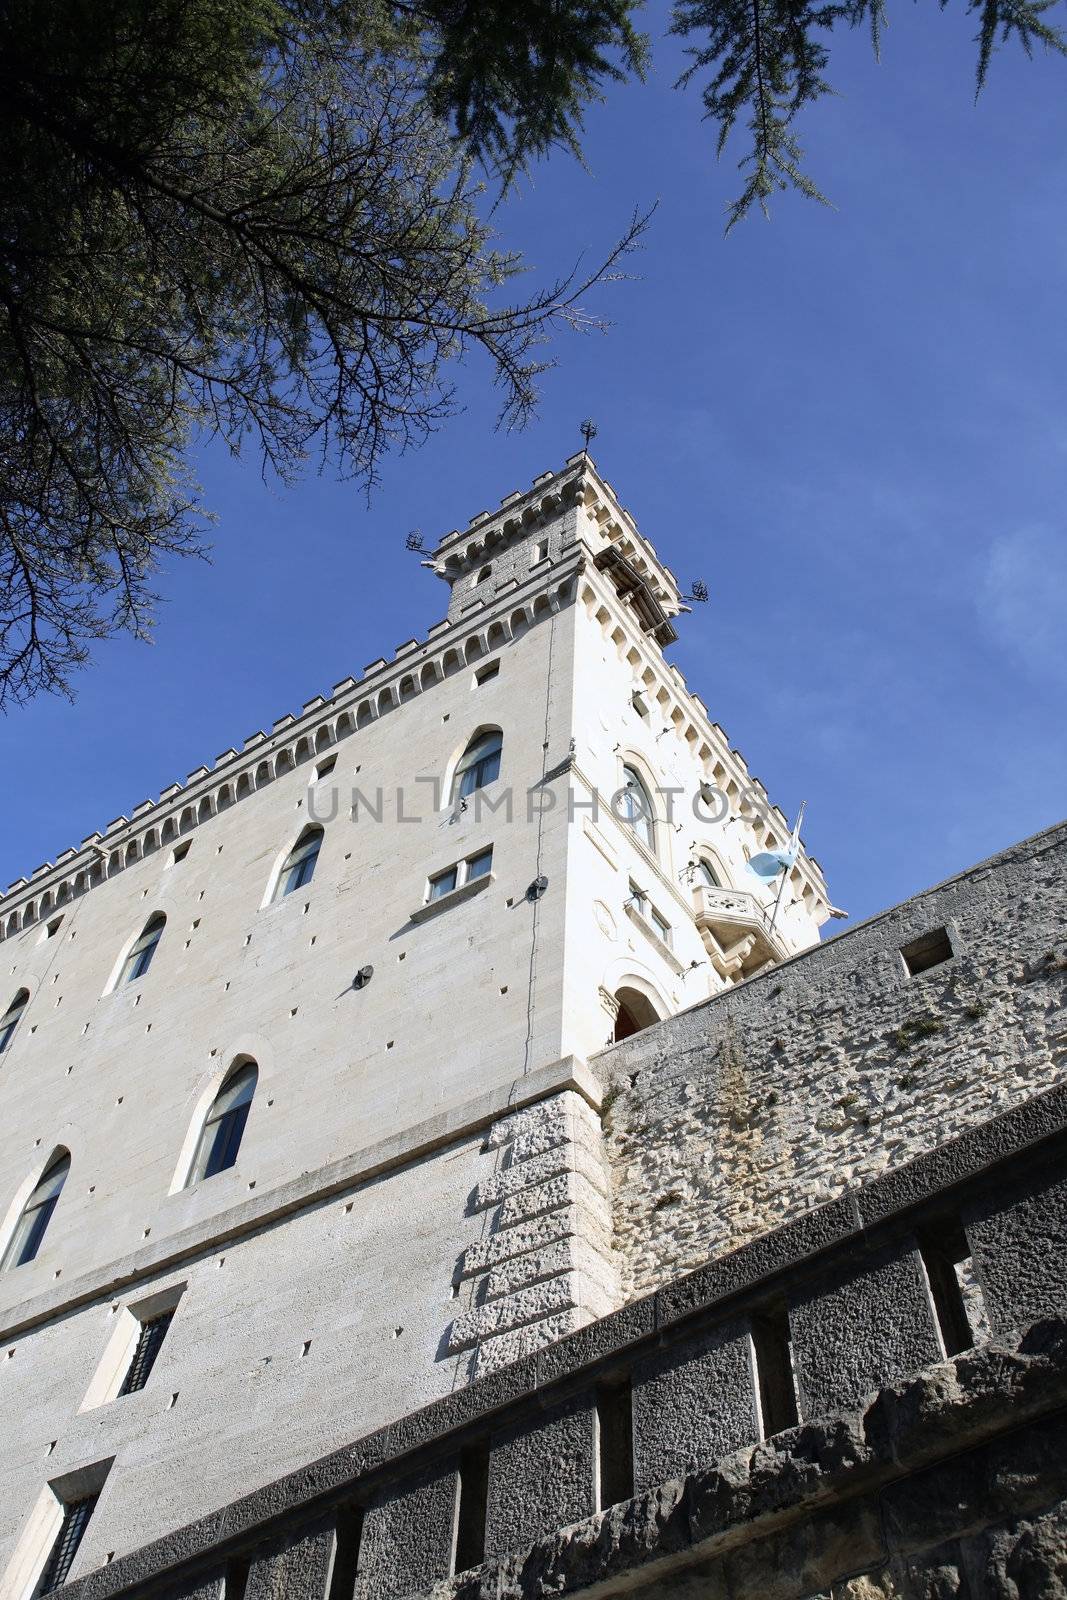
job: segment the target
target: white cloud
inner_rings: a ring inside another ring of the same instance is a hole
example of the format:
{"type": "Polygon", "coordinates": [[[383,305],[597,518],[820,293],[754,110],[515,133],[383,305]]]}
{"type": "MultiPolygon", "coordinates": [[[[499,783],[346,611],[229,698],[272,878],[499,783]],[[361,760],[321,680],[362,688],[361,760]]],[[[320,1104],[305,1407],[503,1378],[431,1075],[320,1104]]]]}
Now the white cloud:
{"type": "Polygon", "coordinates": [[[1057,533],[1047,526],[1029,526],[999,536],[990,544],[980,577],[977,600],[980,619],[994,640],[1038,677],[1067,680],[1067,532],[1057,533]]]}

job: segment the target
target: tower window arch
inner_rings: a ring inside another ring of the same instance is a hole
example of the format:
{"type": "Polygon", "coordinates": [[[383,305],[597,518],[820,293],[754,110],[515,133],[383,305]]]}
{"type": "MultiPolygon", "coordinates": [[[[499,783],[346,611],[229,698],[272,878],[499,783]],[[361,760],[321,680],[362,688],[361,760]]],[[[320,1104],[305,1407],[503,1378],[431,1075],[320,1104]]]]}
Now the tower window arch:
{"type": "Polygon", "coordinates": [[[502,732],[500,728],[490,728],[476,735],[468,744],[457,766],[453,786],[453,800],[461,800],[492,782],[499,776],[503,741],[502,732]]]}
{"type": "Polygon", "coordinates": [[[648,790],[640,775],[632,766],[624,765],[622,770],[623,784],[619,800],[619,814],[622,820],[629,825],[638,839],[650,852],[655,853],[656,845],[654,811],[648,790]]]}
{"type": "Polygon", "coordinates": [[[146,973],[154,957],[166,924],[166,916],[162,913],[158,913],[149,919],[142,932],[131,948],[124,962],[119,980],[119,984],[135,981],[146,973]]]}
{"type": "Polygon", "coordinates": [[[721,889],[725,887],[720,874],[712,862],[704,857],[700,857],[696,865],[696,881],[699,886],[721,889]]]}
{"type": "Polygon", "coordinates": [[[16,1029],[29,1000],[29,992],[23,987],[17,992],[7,1010],[0,1019],[0,1054],[6,1049],[16,1029]]]}
{"type": "Polygon", "coordinates": [[[32,1261],[37,1255],[70,1169],[71,1159],[68,1151],[62,1148],[56,1151],[26,1202],[0,1262],[0,1271],[5,1271],[32,1261]]]}
{"type": "Polygon", "coordinates": [[[313,827],[305,830],[288,853],[280,868],[272,897],[273,902],[279,900],[310,882],[314,874],[325,831],[320,827],[313,827]]]}
{"type": "Polygon", "coordinates": [[[258,1079],[258,1068],[253,1060],[236,1064],[228,1074],[213,1101],[200,1134],[186,1183],[187,1188],[233,1166],[236,1161],[258,1079]]]}

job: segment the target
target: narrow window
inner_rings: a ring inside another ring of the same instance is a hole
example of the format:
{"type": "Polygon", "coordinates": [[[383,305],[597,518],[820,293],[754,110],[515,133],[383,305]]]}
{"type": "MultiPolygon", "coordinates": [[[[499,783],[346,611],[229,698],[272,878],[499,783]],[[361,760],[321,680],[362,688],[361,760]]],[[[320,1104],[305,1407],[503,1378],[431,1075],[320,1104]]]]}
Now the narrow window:
{"type": "Polygon", "coordinates": [[[323,829],[311,827],[304,832],[290,851],[282,864],[272,898],[276,902],[303,886],[312,880],[323,839],[323,829]]]}
{"type": "Polygon", "coordinates": [[[707,860],[702,858],[697,864],[697,877],[700,884],[712,888],[722,888],[723,886],[717,872],[707,860]]]}
{"type": "Polygon", "coordinates": [[[953,949],[946,929],[941,927],[912,941],[903,947],[900,952],[909,976],[915,976],[953,958],[953,949]]]}
{"type": "Polygon", "coordinates": [[[488,1485],[489,1457],[488,1441],[482,1439],[461,1450],[459,1470],[459,1499],[457,1511],[455,1554],[452,1571],[459,1573],[479,1565],[484,1560],[488,1485]]]}
{"type": "Polygon", "coordinates": [[[0,1019],[0,1054],[7,1048],[21,1018],[29,999],[29,992],[25,989],[19,989],[4,1015],[0,1019]]]}
{"type": "Polygon", "coordinates": [[[620,816],[633,830],[634,834],[649,851],[655,853],[655,833],[653,808],[647,789],[639,775],[632,767],[624,766],[620,816]]]}
{"type": "Polygon", "coordinates": [[[492,846],[469,858],[465,864],[465,874],[464,881],[471,881],[484,876],[491,872],[492,867],[493,853],[492,846]]]}
{"type": "Polygon", "coordinates": [[[63,1503],[61,1523],[48,1558],[34,1592],[34,1597],[49,1594],[65,1583],[88,1524],[99,1498],[99,1490],[77,1500],[63,1503]]]}
{"type": "Polygon", "coordinates": [[[120,984],[136,981],[146,973],[153,959],[162,936],[166,922],[165,914],[159,913],[151,918],[129,952],[119,979],[120,984]]]}
{"type": "Polygon", "coordinates": [[[969,1243],[958,1219],[944,1220],[920,1234],[920,1252],[926,1272],[938,1328],[946,1356],[952,1356],[973,1347],[988,1326],[981,1288],[974,1273],[969,1243]]]}
{"type": "Polygon", "coordinates": [[[137,1342],[131,1362],[118,1393],[120,1397],[140,1390],[144,1388],[174,1316],[172,1309],[141,1324],[137,1342]]]}
{"type": "Polygon", "coordinates": [[[334,1555],[329,1590],[327,1600],[353,1600],[357,1578],[363,1522],[363,1508],[355,1504],[347,1504],[338,1508],[335,1529],[334,1555]]]}
{"type": "Polygon", "coordinates": [[[769,1307],[752,1319],[751,1332],[755,1362],[758,1400],[762,1434],[765,1439],[796,1425],[799,1419],[798,1414],[787,1306],[781,1301],[769,1307]]]}
{"type": "Polygon", "coordinates": [[[474,580],[472,587],[476,587],[486,582],[490,578],[492,569],[490,564],[481,568],[474,580]]]}
{"type": "Polygon", "coordinates": [[[458,870],[455,866],[431,877],[428,881],[428,887],[427,902],[433,902],[452,892],[457,887],[458,875],[458,870]]]}
{"type": "Polygon", "coordinates": [[[65,1149],[55,1154],[26,1203],[0,1263],[0,1270],[7,1270],[28,1263],[36,1257],[70,1169],[70,1155],[65,1149]]]}
{"type": "Polygon", "coordinates": [[[602,1509],[629,1500],[634,1494],[633,1470],[632,1397],[631,1382],[628,1375],[624,1380],[600,1386],[596,1392],[596,1404],[598,1451],[598,1508],[602,1509]]]}
{"type": "Polygon", "coordinates": [[[487,730],[473,739],[468,745],[457,767],[453,788],[453,799],[462,799],[495,780],[500,772],[502,746],[502,731],[498,728],[487,730]]]}
{"type": "Polygon", "coordinates": [[[499,660],[494,660],[486,664],[477,670],[475,676],[476,684],[480,686],[499,676],[500,666],[499,660]]]}
{"type": "Polygon", "coordinates": [[[235,1165],[258,1077],[258,1070],[254,1062],[249,1061],[235,1067],[228,1076],[212,1104],[200,1136],[187,1183],[187,1187],[235,1165]]]}
{"type": "Polygon", "coordinates": [[[643,692],[640,688],[635,688],[631,695],[631,703],[638,715],[644,719],[647,719],[649,712],[648,704],[643,692]]]}
{"type": "Polygon", "coordinates": [[[549,539],[544,539],[537,542],[534,547],[533,564],[537,563],[548,558],[549,552],[549,539]]]}
{"type": "Polygon", "coordinates": [[[670,946],[672,935],[671,926],[655,908],[650,907],[650,920],[653,928],[657,935],[664,944],[670,946]]]}
{"type": "Polygon", "coordinates": [[[644,891],[631,879],[628,886],[628,895],[626,904],[643,917],[647,915],[647,898],[644,891]]]}
{"type": "Polygon", "coordinates": [[[246,1558],[235,1558],[227,1564],[224,1575],[223,1600],[245,1600],[251,1561],[246,1558]]]}

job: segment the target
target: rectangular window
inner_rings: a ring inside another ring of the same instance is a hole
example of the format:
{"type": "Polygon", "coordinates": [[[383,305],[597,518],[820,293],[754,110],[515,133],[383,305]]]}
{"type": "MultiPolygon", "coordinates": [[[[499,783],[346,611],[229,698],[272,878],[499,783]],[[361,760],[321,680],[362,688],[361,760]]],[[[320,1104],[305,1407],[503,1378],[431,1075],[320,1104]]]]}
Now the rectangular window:
{"type": "Polygon", "coordinates": [[[969,1243],[959,1219],[944,1219],[922,1231],[919,1241],[921,1256],[926,1272],[939,1333],[946,1355],[950,1357],[974,1346],[978,1338],[987,1332],[988,1324],[981,1287],[974,1273],[969,1243]]]}
{"type": "Polygon", "coordinates": [[[459,1468],[459,1499],[456,1517],[456,1534],[453,1572],[459,1573],[480,1565],[484,1558],[488,1487],[489,1459],[488,1440],[480,1440],[461,1450],[459,1468]]]}
{"type": "Polygon", "coordinates": [[[34,1592],[35,1597],[49,1594],[66,1582],[82,1539],[99,1497],[98,1490],[77,1500],[64,1503],[62,1507],[62,1520],[51,1550],[34,1592]]]}
{"type": "Polygon", "coordinates": [[[547,559],[549,554],[549,539],[544,539],[537,542],[534,547],[533,560],[534,564],[547,559]]]}
{"type": "Polygon", "coordinates": [[[353,1600],[358,1570],[363,1523],[363,1509],[357,1504],[346,1504],[338,1508],[335,1529],[334,1554],[328,1600],[353,1600]]]}
{"type": "Polygon", "coordinates": [[[751,1320],[751,1332],[762,1435],[765,1439],[796,1425],[799,1421],[787,1305],[782,1300],[773,1304],[751,1320]]]}
{"type": "Polygon", "coordinates": [[[909,976],[915,976],[952,959],[954,952],[946,929],[942,927],[920,937],[901,948],[900,952],[909,976]]]}
{"type": "Polygon", "coordinates": [[[317,782],[332,773],[336,765],[337,755],[331,755],[317,764],[315,771],[315,776],[317,782]]]}
{"type": "Polygon", "coordinates": [[[172,1309],[142,1323],[131,1362],[119,1391],[119,1396],[139,1391],[144,1388],[174,1316],[172,1309]]]}
{"type": "Polygon", "coordinates": [[[670,946],[672,929],[670,925],[655,908],[650,907],[650,921],[656,933],[663,943],[670,946]]]}
{"type": "Polygon", "coordinates": [[[176,846],[172,852],[168,864],[170,866],[177,864],[184,860],[187,856],[191,847],[192,840],[186,840],[176,846]]]}
{"type": "Polygon", "coordinates": [[[644,893],[631,879],[628,886],[628,896],[626,904],[630,906],[643,917],[647,915],[647,899],[644,893]]]}
{"type": "Polygon", "coordinates": [[[479,687],[499,675],[500,667],[499,659],[487,663],[477,670],[475,675],[476,683],[479,687]]]}
{"type": "Polygon", "coordinates": [[[246,1594],[251,1562],[246,1558],[235,1558],[227,1564],[224,1575],[223,1600],[243,1600],[246,1594]]]}
{"type": "Polygon", "coordinates": [[[433,902],[452,892],[457,887],[458,877],[458,867],[452,867],[428,879],[429,881],[428,901],[433,902]]]}
{"type": "Polygon", "coordinates": [[[599,1386],[596,1392],[596,1408],[598,1451],[598,1507],[602,1509],[631,1499],[634,1493],[633,1472],[632,1382],[628,1376],[622,1380],[599,1386]]]}
{"type": "Polygon", "coordinates": [[[493,853],[492,846],[467,859],[464,881],[471,881],[486,875],[490,872],[492,867],[493,853]]]}

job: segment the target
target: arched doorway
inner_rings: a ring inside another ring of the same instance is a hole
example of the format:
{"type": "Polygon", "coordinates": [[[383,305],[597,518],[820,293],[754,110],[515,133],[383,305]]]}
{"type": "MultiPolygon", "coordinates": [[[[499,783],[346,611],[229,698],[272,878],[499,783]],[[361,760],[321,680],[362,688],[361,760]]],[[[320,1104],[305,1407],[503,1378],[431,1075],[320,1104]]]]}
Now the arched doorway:
{"type": "Polygon", "coordinates": [[[614,998],[619,1006],[614,1027],[614,1042],[622,1041],[661,1019],[659,1014],[649,999],[641,992],[633,987],[623,986],[616,991],[614,998]]]}

